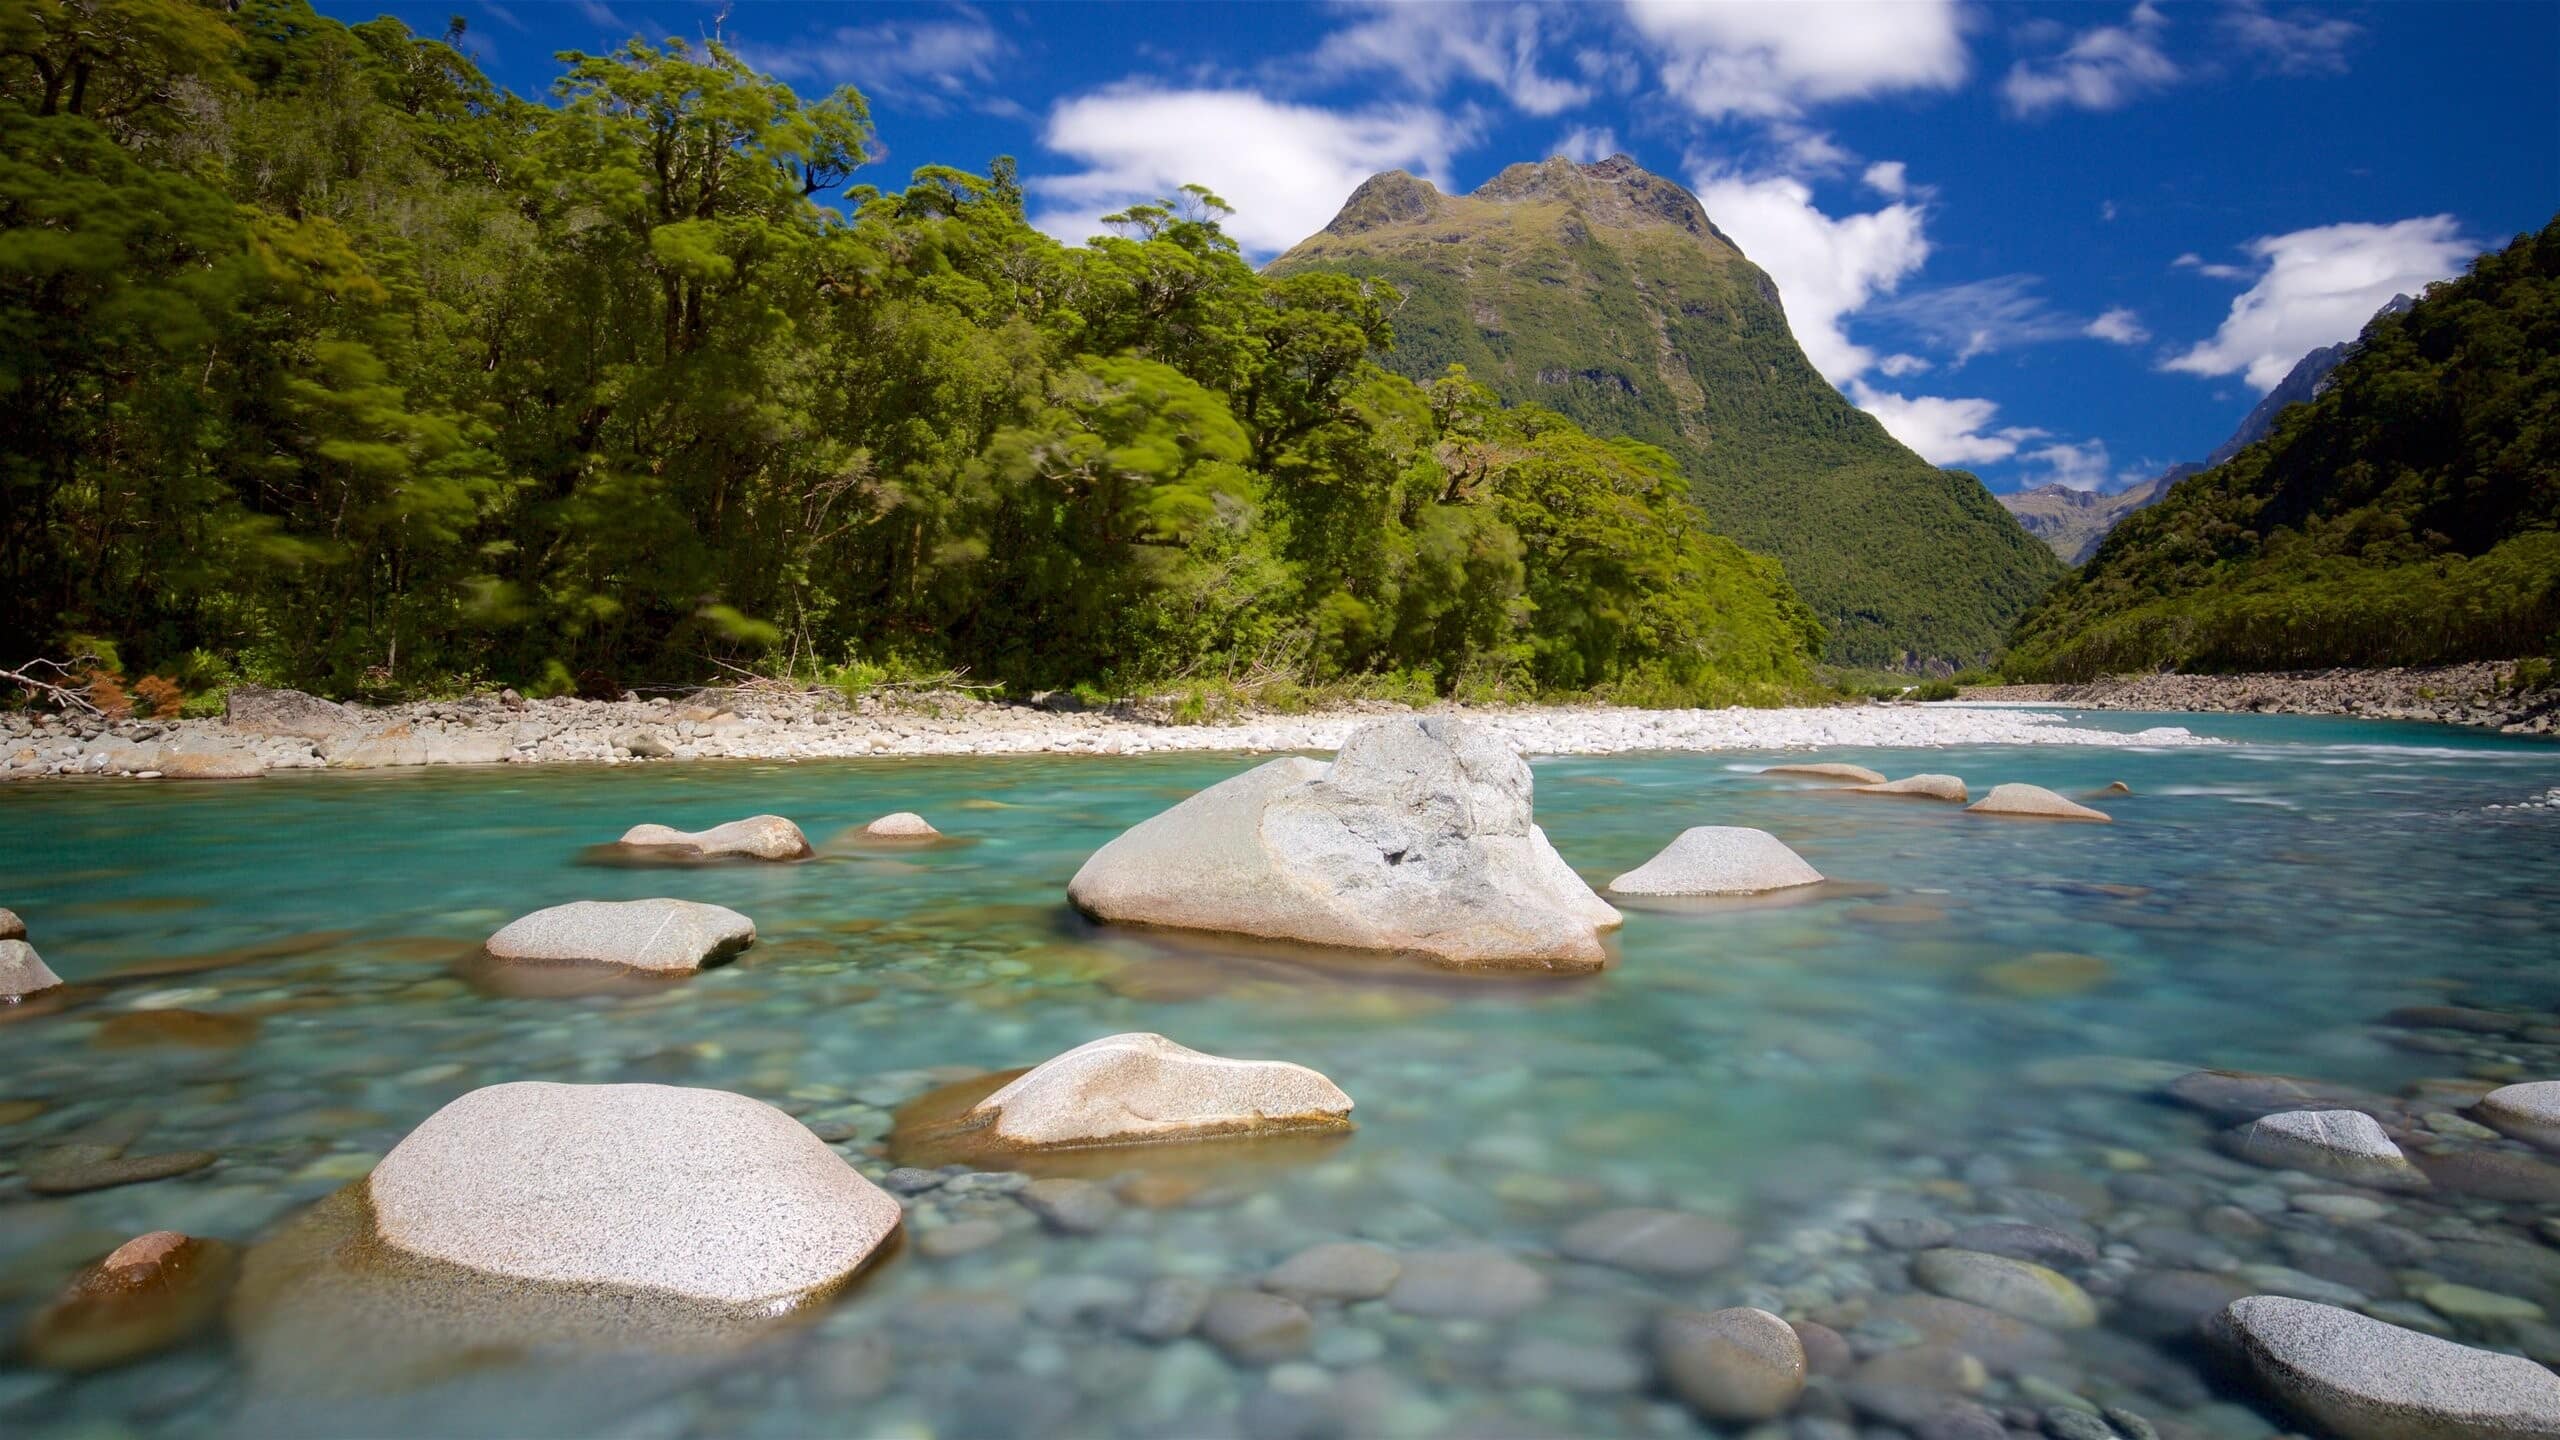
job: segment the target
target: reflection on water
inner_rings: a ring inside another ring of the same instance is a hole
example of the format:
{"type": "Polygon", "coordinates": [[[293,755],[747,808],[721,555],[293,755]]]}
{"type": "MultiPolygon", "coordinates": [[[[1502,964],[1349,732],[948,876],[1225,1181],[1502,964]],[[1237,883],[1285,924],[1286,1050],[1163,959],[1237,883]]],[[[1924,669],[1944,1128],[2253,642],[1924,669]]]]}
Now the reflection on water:
{"type": "MultiPolygon", "coordinates": [[[[1759,1304],[1839,1330],[1860,1358],[1943,1337],[1988,1366],[1984,1403],[2032,1411],[2071,1393],[2233,1440],[2270,1431],[2193,1353],[2187,1312],[2238,1286],[2348,1303],[2477,1344],[2560,1352],[2549,1322],[2433,1307],[2426,1284],[2470,1286],[2560,1315],[2560,1252],[2535,1235],[2560,1169],[2464,1130],[2459,1110],[2486,1085],[2560,1074],[2552,991],[2560,917],[2560,811],[2501,809],[2560,785],[2560,748],[2434,730],[2261,716],[2180,721],[2245,743],[2212,750],[1976,750],[1825,757],[2087,793],[2122,778],[2113,827],[2003,822],[1748,773],[1774,757],[1640,756],[1540,761],[1538,821],[1595,883],[1634,867],[1690,824],[1770,828],[1833,880],[1781,903],[1625,906],[1614,967],[1584,979],[1493,979],[1389,961],[1092,927],[1064,904],[1065,880],[1112,833],[1254,760],[1225,756],[743,764],[273,778],[254,785],[86,784],[0,789],[0,877],[67,991],[0,1026],[0,1326],[16,1334],[81,1265],[155,1228],[227,1240],[251,1251],[228,1326],[189,1347],[87,1379],[0,1357],[0,1428],[15,1434],[1254,1435],[1706,1434],[1707,1427],[1652,1381],[1642,1336],[1663,1305],[1759,1304]],[[1023,1162],[1109,1191],[1087,1225],[1063,1226],[1022,1204],[1017,1177],[912,1180],[906,1247],[846,1295],[782,1325],[723,1326],[630,1296],[557,1296],[370,1253],[350,1181],[439,1104],[498,1080],[647,1081],[734,1089],[782,1106],[876,1178],[901,1161],[1016,1165],[915,1143],[922,1127],[1017,1069],[1104,1034],[1133,1030],[1325,1071],[1357,1100],[1355,1131],[1294,1140],[1080,1152],[1023,1162]],[[1273,1366],[1179,1334],[1182,1307],[1316,1244],[1355,1237],[1404,1253],[1491,1248],[1535,1267],[1549,1287],[1526,1312],[1449,1317],[1375,1300],[1319,1305],[1304,1352],[1273,1366]],[[666,894],[743,910],[762,938],[733,965],[632,990],[505,994],[460,960],[515,915],[567,901],[666,894]],[[2270,1091],[2163,1086],[2199,1065],[2288,1073],[2391,1098],[2396,1131],[2438,1183],[2421,1196],[2342,1196],[2223,1156],[2215,1132],[2270,1091]],[[2062,1335],[1980,1322],[1916,1292],[1901,1239],[1998,1218],[2031,1222],[2087,1243],[2101,1326],[2062,1335]],[[958,843],[891,848],[828,842],[807,862],[644,870],[581,864],[589,849],[646,820],[692,829],[767,810],[834,837],[895,809],[923,813],[958,843]],[[1696,1210],[1739,1226],[1746,1242],[1720,1269],[1687,1279],[1565,1259],[1565,1229],[1624,1206],[1696,1210]],[[191,1150],[221,1158],[181,1177],[37,1196],[36,1156],[103,1167],[191,1150]]],[[[1868,1424],[1827,1380],[1803,1414],[1868,1424]]]]}

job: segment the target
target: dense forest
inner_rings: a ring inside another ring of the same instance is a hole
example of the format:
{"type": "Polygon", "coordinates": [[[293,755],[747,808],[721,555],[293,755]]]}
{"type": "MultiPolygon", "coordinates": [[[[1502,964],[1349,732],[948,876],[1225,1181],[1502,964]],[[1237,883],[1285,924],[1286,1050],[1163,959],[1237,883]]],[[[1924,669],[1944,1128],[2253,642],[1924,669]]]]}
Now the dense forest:
{"type": "Polygon", "coordinates": [[[1670,456],[1495,397],[1458,369],[1415,380],[1391,372],[1393,290],[1336,274],[1256,275],[1218,225],[1224,206],[1199,189],[1111,217],[1111,233],[1069,248],[1031,229],[1009,161],[978,175],[927,167],[896,192],[851,183],[876,148],[864,99],[849,88],[809,101],[714,43],[672,41],[566,56],[551,104],[498,92],[456,43],[381,20],[345,27],[292,0],[18,0],[0,21],[0,666],[51,656],[201,694],[238,678],[379,697],[506,683],[538,693],[603,692],[749,670],[835,680],[954,669],[1015,690],[1284,676],[1476,695],[1576,692],[1692,702],[1777,697],[1803,685],[1823,632],[1776,566],[1707,528],[1670,456]]]}
{"type": "Polygon", "coordinates": [[[2284,412],[2272,434],[2217,467],[2179,482],[2161,502],[2130,515],[2108,536],[2085,569],[2022,619],[2002,668],[2011,678],[2072,680],[2147,670],[2236,671],[2498,660],[2560,653],[2560,218],[2431,290],[2406,312],[2381,314],[2315,400],[2284,412]]]}

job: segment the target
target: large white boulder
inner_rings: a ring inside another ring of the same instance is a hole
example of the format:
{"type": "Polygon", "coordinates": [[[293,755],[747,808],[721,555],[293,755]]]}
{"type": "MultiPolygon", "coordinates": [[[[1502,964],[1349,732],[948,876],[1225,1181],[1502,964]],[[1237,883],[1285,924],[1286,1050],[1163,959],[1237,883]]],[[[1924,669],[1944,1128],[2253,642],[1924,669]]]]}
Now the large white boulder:
{"type": "Polygon", "coordinates": [[[1607,887],[1612,894],[1636,896],[1725,895],[1752,894],[1820,883],[1825,878],[1779,839],[1765,831],[1741,827],[1703,826],[1689,828],[1645,864],[1612,880],[1607,887]]]}
{"type": "Polygon", "coordinates": [[[683,832],[664,825],[644,824],[629,829],[618,842],[622,846],[664,851],[688,858],[747,858],[772,861],[801,859],[813,852],[801,828],[783,816],[764,814],[721,824],[699,832],[683,832]]]}
{"type": "Polygon", "coordinates": [[[2429,1181],[2403,1154],[2375,1118],[2359,1111],[2338,1109],[2271,1113],[2230,1133],[2227,1147],[2242,1158],[2272,1168],[2294,1170],[2381,1188],[2427,1189],[2429,1181]]]}
{"type": "Polygon", "coordinates": [[[398,1250],[539,1284],[637,1288],[721,1305],[776,1307],[819,1296],[861,1268],[900,1223],[901,1207],[800,1123],[764,1102],[727,1092],[646,1084],[583,1085],[517,1081],[474,1090],[440,1109],[389,1152],[366,1181],[379,1235],[398,1250]]]}
{"type": "Polygon", "coordinates": [[[2214,1333],[2240,1356],[2256,1379],[2288,1407],[2343,1440],[2522,1440],[2560,1436],[2560,1375],[2521,1357],[2471,1348],[2328,1305],[2267,1294],[2231,1301],[2213,1322],[2214,1333]]]}
{"type": "Polygon", "coordinates": [[[2103,812],[2078,803],[2042,787],[2012,782],[1995,785],[1983,798],[1966,807],[1969,812],[1996,816],[2049,819],[2107,823],[2112,818],[2103,812]]]}
{"type": "Polygon", "coordinates": [[[1313,1069],[1285,1062],[1231,1059],[1197,1052],[1154,1033],[1129,1033],[1092,1041],[1046,1061],[982,1099],[966,1116],[1006,1143],[1033,1147],[1119,1144],[1346,1127],[1353,1101],[1331,1081],[1313,1069]]]}
{"type": "Polygon", "coordinates": [[[2545,1149],[2560,1150],[2560,1081],[2540,1081],[2511,1084],[2492,1091],[2478,1101],[2472,1113],[2482,1122],[2504,1134],[2545,1149]]]}
{"type": "Polygon", "coordinates": [[[1089,858],[1068,887],[1072,902],[1093,918],[1429,956],[1452,966],[1596,969],[1608,960],[1599,935],[1622,919],[1570,869],[1531,820],[1531,775],[1525,762],[1498,737],[1453,718],[1430,716],[1379,721],[1350,735],[1330,765],[1303,758],[1280,759],[1211,787],[1117,837],[1089,858]]]}
{"type": "Polygon", "coordinates": [[[499,961],[606,964],[639,971],[688,972],[749,947],[756,937],[750,918],[718,905],[661,898],[621,902],[581,901],[540,910],[517,919],[491,936],[484,947],[489,956],[499,961]]]}
{"type": "Polygon", "coordinates": [[[13,1003],[62,985],[60,977],[47,966],[35,949],[22,939],[0,940],[0,1004],[13,1003]]]}

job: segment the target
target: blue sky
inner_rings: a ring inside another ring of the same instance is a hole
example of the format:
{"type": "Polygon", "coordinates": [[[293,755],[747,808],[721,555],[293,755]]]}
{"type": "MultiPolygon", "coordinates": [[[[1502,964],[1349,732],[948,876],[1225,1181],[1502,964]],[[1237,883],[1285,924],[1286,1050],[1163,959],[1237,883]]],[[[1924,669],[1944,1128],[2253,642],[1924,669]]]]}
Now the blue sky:
{"type": "Polygon", "coordinates": [[[1779,283],[1800,342],[1831,381],[1933,461],[1973,469],[2001,491],[2050,481],[2110,488],[2208,452],[2303,351],[2349,336],[2394,291],[2413,290],[2560,210],[2560,4],[2519,3],[2000,5],[1941,0],[1527,4],[702,4],[694,0],[318,3],[350,21],[386,11],[429,33],[462,16],[468,49],[509,89],[547,96],[559,49],[602,49],[632,35],[724,38],[807,94],[850,83],[869,96],[888,155],[856,178],[890,188],[928,162],[980,171],[998,153],[1019,157],[1040,224],[1075,240],[1104,212],[1196,180],[1238,207],[1230,228],[1259,260],[1319,227],[1368,173],[1402,167],[1464,191],[1515,160],[1622,152],[1696,190],[1712,215],[1779,283]]]}

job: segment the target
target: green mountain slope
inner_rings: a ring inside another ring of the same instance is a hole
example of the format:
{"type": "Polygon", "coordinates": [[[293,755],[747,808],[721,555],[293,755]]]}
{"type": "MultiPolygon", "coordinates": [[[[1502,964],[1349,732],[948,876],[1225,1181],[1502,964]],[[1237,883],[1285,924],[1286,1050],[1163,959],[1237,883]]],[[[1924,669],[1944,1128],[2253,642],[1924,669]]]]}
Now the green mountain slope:
{"type": "Polygon", "coordinates": [[[1802,356],[1772,284],[1711,221],[1688,191],[1617,157],[1585,166],[1561,158],[1510,167],[1471,195],[1450,196],[1399,170],[1366,181],[1331,224],[1272,263],[1272,273],[1325,269],[1390,281],[1406,298],[1392,318],[1398,345],[1383,363],[1422,378],[1458,363],[1509,401],[1548,405],[1599,433],[1629,435],[1671,451],[1714,527],[1777,559],[1830,631],[1829,659],[1856,664],[1971,661],[1989,654],[2013,620],[2061,574],[2060,562],[2016,524],[1973,476],[1931,467],[1844,399],[1802,356]]]}
{"type": "Polygon", "coordinates": [[[2086,567],[2021,621],[2002,669],[2016,678],[2077,679],[2142,669],[2247,670],[2503,659],[2548,652],[2560,643],[2560,218],[2475,263],[2468,276],[2436,287],[2404,313],[2379,316],[2315,400],[2284,412],[2272,434],[2121,522],[2086,567]]]}

